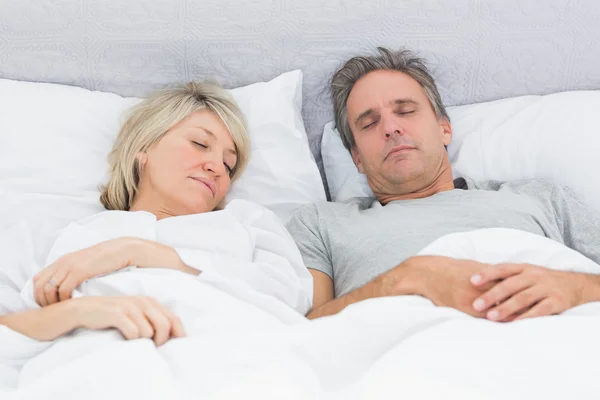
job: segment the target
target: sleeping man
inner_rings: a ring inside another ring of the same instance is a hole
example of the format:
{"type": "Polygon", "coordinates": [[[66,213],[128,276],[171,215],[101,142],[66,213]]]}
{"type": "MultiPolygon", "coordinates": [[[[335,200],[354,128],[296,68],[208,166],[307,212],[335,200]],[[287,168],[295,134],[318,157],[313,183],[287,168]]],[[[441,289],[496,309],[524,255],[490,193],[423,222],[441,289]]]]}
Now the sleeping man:
{"type": "MultiPolygon", "coordinates": [[[[406,295],[419,295],[439,306],[451,307],[474,316],[496,321],[505,321],[557,314],[582,304],[600,300],[600,277],[592,273],[573,272],[567,265],[561,271],[523,262],[482,263],[468,257],[419,256],[422,249],[445,235],[490,228],[507,228],[547,238],[565,245],[595,262],[600,264],[600,218],[568,188],[545,180],[535,179],[510,182],[476,182],[466,177],[453,177],[446,148],[452,140],[452,128],[434,80],[421,60],[409,51],[395,51],[379,48],[379,55],[354,57],[334,74],[331,84],[336,126],[359,171],[364,174],[376,198],[356,198],[344,203],[326,203],[307,206],[299,210],[287,225],[301,251],[304,261],[314,277],[314,303],[307,317],[314,318],[335,314],[353,303],[376,297],[406,295]]],[[[507,244],[503,241],[496,244],[498,248],[507,244]]]]}

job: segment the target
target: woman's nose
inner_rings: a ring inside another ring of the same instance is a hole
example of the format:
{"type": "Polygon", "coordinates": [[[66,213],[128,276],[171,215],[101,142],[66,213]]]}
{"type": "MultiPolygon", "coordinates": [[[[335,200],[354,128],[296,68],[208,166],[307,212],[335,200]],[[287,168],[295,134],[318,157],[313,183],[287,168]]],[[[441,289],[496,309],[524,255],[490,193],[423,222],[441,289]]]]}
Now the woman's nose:
{"type": "Polygon", "coordinates": [[[208,172],[218,175],[222,174],[224,169],[224,165],[222,168],[219,168],[219,165],[222,165],[223,163],[214,159],[208,159],[210,160],[206,160],[203,164],[203,169],[208,172]]]}

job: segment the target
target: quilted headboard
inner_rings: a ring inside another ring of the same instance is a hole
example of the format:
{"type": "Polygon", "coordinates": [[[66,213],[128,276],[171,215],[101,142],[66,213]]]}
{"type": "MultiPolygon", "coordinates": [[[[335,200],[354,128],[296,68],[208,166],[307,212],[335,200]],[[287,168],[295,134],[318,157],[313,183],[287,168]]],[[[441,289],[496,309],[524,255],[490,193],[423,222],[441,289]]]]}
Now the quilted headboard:
{"type": "Polygon", "coordinates": [[[567,90],[600,88],[600,1],[593,0],[228,0],[0,0],[0,78],[63,83],[127,95],[139,96],[173,83],[208,77],[215,78],[228,88],[270,79],[285,71],[299,68],[304,71],[304,118],[315,157],[320,160],[320,138],[323,125],[332,118],[326,87],[328,79],[341,62],[353,55],[372,50],[378,45],[393,47],[407,46],[418,51],[429,60],[444,99],[449,106],[525,94],[541,94],[567,90]]]}

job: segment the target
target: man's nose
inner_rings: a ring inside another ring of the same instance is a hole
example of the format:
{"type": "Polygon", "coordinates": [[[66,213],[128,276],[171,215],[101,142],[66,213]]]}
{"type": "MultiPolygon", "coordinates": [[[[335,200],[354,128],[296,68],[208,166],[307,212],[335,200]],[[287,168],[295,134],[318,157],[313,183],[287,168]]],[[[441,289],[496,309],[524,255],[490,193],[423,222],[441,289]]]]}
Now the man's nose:
{"type": "Polygon", "coordinates": [[[398,122],[393,120],[393,118],[388,118],[384,120],[382,125],[384,130],[384,134],[386,138],[389,138],[394,135],[402,135],[402,131],[403,132],[402,128],[398,123],[398,122]]]}

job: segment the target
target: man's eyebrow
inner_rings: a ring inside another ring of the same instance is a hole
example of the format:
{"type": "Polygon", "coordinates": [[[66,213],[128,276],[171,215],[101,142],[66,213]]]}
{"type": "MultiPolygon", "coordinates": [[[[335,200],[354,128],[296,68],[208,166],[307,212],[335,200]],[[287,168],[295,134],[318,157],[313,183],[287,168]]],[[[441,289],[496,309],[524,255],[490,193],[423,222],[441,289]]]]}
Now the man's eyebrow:
{"type": "Polygon", "coordinates": [[[418,103],[411,99],[406,98],[402,99],[397,99],[393,101],[393,104],[400,105],[408,104],[411,105],[418,105],[418,103]]]}
{"type": "Polygon", "coordinates": [[[375,110],[371,108],[359,114],[357,118],[355,119],[354,124],[356,125],[363,119],[369,116],[375,112],[375,110]]]}
{"type": "MultiPolygon", "coordinates": [[[[216,140],[216,135],[211,131],[203,127],[199,126],[195,126],[195,128],[197,128],[205,132],[214,139],[216,140]]],[[[237,153],[235,149],[234,149],[228,148],[230,149],[226,149],[226,152],[232,154],[237,157],[237,153]]]]}

